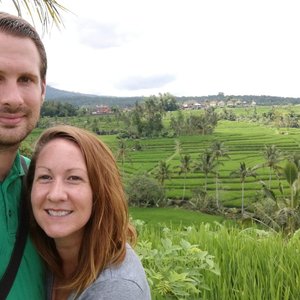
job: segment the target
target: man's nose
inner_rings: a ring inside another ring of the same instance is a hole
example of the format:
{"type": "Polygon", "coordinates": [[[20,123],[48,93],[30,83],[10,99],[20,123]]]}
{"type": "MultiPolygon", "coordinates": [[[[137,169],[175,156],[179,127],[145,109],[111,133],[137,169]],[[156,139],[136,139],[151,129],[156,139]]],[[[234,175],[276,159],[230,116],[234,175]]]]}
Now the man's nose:
{"type": "Polygon", "coordinates": [[[18,82],[15,82],[11,80],[5,80],[7,81],[1,83],[0,86],[0,101],[1,105],[10,106],[8,107],[16,108],[20,106],[24,103],[24,98],[23,100],[22,94],[18,85],[18,82]]]}

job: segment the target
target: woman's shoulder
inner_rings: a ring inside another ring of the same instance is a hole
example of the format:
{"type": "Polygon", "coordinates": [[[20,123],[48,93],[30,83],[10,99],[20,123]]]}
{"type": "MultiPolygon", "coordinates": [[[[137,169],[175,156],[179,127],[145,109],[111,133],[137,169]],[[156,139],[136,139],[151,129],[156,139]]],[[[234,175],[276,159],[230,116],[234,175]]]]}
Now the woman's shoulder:
{"type": "Polygon", "coordinates": [[[126,255],[124,260],[121,264],[108,267],[102,272],[94,283],[81,295],[79,299],[108,299],[113,300],[118,299],[131,300],[149,300],[151,299],[149,286],[146,277],[145,271],[139,258],[132,248],[127,244],[126,251],[126,255]]]}
{"type": "Polygon", "coordinates": [[[107,268],[101,273],[97,280],[97,282],[106,280],[111,279],[121,278],[135,281],[139,281],[140,278],[146,277],[144,269],[141,262],[139,258],[135,252],[129,244],[127,244],[126,247],[126,253],[125,258],[123,262],[117,265],[114,265],[107,268]]]}

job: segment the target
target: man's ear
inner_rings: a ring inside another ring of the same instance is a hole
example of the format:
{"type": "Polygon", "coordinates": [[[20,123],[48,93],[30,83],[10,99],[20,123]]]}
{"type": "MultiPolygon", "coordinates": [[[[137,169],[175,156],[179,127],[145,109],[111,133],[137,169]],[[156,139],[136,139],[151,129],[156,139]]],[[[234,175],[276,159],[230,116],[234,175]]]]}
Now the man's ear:
{"type": "Polygon", "coordinates": [[[41,85],[41,95],[42,105],[45,99],[46,93],[46,80],[42,80],[41,85]]]}

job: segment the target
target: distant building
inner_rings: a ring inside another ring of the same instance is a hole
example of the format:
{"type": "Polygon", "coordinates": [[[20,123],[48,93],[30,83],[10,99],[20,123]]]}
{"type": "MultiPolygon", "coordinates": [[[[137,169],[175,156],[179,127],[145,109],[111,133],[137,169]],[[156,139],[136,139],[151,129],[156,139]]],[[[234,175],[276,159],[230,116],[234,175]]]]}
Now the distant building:
{"type": "Polygon", "coordinates": [[[107,114],[111,114],[112,112],[110,107],[105,105],[96,105],[96,107],[94,111],[92,111],[92,115],[98,115],[107,114]]]}
{"type": "Polygon", "coordinates": [[[217,107],[225,107],[225,103],[222,99],[221,101],[219,101],[217,105],[219,106],[217,107]]]}
{"type": "Polygon", "coordinates": [[[196,102],[192,100],[191,101],[187,101],[182,104],[181,109],[186,110],[194,110],[201,109],[203,106],[203,104],[196,102]]]}

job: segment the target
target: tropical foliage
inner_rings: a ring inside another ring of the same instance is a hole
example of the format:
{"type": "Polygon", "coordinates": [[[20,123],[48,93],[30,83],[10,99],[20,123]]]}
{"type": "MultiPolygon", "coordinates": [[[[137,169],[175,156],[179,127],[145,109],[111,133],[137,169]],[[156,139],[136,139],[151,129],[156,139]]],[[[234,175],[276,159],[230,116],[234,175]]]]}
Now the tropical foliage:
{"type": "MultiPolygon", "coordinates": [[[[13,3],[18,15],[22,16],[25,11],[31,16],[33,23],[37,17],[43,26],[45,30],[49,30],[52,23],[59,27],[63,24],[62,17],[61,13],[68,10],[56,0],[11,0],[13,3]]],[[[0,0],[1,4],[2,0],[0,0]]]]}

